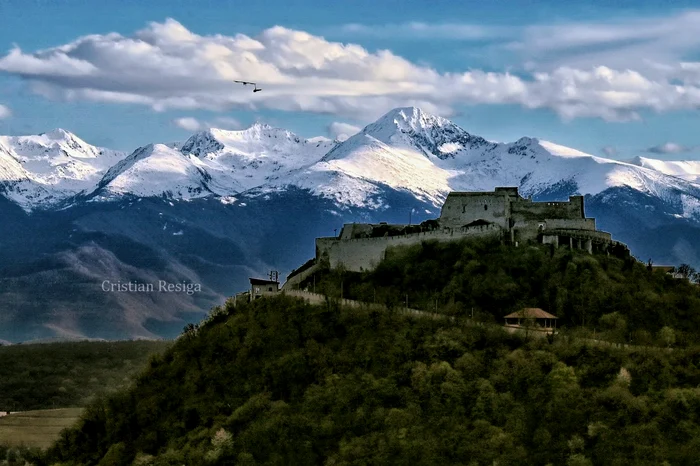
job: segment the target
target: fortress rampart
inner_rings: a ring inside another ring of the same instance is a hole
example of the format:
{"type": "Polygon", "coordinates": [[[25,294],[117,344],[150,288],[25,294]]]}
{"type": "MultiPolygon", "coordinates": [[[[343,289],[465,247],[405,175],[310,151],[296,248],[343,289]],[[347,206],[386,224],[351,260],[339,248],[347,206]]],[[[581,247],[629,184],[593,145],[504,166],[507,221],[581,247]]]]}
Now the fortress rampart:
{"type": "MultiPolygon", "coordinates": [[[[497,225],[482,225],[465,228],[431,231],[395,236],[344,239],[333,237],[316,238],[316,259],[328,258],[331,268],[337,268],[341,263],[346,270],[355,271],[371,270],[384,258],[388,249],[392,247],[410,245],[430,240],[443,241],[453,241],[468,237],[500,236],[503,232],[497,225]]],[[[346,225],[351,228],[352,224],[346,225]]]]}
{"type": "MultiPolygon", "coordinates": [[[[555,246],[586,250],[590,253],[613,253],[617,255],[629,255],[629,251],[624,244],[614,241],[609,233],[596,230],[595,219],[585,217],[583,196],[570,196],[568,201],[557,201],[535,202],[519,195],[517,187],[498,187],[492,192],[450,192],[443,206],[439,219],[426,221],[418,225],[360,224],[356,223],[344,225],[338,237],[316,238],[316,265],[326,259],[333,269],[341,266],[350,271],[373,270],[392,247],[418,244],[423,241],[454,241],[470,237],[498,237],[504,242],[517,246],[521,244],[550,244],[555,246]]],[[[289,282],[302,279],[294,275],[289,277],[289,282]]],[[[313,272],[306,271],[305,276],[313,272]]]]}

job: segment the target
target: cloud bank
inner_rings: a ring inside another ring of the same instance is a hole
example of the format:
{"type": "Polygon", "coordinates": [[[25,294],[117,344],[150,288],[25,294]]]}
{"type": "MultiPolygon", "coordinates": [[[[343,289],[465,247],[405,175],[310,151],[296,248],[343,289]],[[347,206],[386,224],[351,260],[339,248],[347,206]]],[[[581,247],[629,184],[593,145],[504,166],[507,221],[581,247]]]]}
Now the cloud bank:
{"type": "Polygon", "coordinates": [[[667,142],[667,143],[652,147],[648,148],[646,152],[657,154],[675,154],[686,153],[696,151],[697,147],[683,145],[671,142],[667,142]]]}
{"type": "Polygon", "coordinates": [[[8,118],[12,116],[12,112],[11,112],[10,108],[4,105],[0,104],[0,120],[8,118]]]}
{"type": "Polygon", "coordinates": [[[184,117],[173,120],[173,123],[180,128],[189,131],[197,131],[203,128],[202,123],[196,119],[191,117],[184,117]]]}
{"type": "MultiPolygon", "coordinates": [[[[441,73],[428,66],[414,63],[387,50],[370,51],[356,44],[333,42],[309,33],[277,26],[262,31],[256,36],[197,35],[176,21],[169,19],[161,23],[153,23],[129,36],[113,33],[80,37],[72,42],[44,50],[28,53],[16,47],[0,59],[0,72],[23,78],[34,92],[47,98],[145,105],[159,111],[171,109],[225,111],[233,109],[266,109],[335,115],[342,118],[372,119],[395,107],[413,105],[448,117],[454,114],[459,106],[472,104],[517,105],[530,109],[549,109],[565,120],[586,117],[615,121],[639,119],[642,109],[660,112],[700,108],[700,64],[690,61],[654,66],[652,71],[601,65],[603,61],[583,62],[580,67],[566,64],[532,69],[526,73],[493,72],[480,70],[441,73]],[[264,91],[253,94],[250,88],[231,82],[238,79],[256,81],[264,91]]],[[[512,50],[532,46],[533,53],[607,42],[653,43],[655,47],[669,46],[670,37],[686,46],[695,39],[666,25],[649,32],[630,27],[619,32],[612,26],[587,31],[573,29],[525,30],[522,39],[508,42],[512,50]],[[552,33],[563,40],[552,40],[552,33]]],[[[439,32],[478,36],[489,32],[447,25],[439,32]]],[[[683,16],[685,22],[700,20],[700,13],[683,16]]],[[[431,28],[414,24],[413,28],[428,34],[431,28]]],[[[193,128],[193,121],[180,122],[193,128]]]]}
{"type": "Polygon", "coordinates": [[[211,128],[215,128],[229,130],[236,130],[242,127],[241,123],[236,119],[228,117],[222,117],[216,118],[212,121],[202,121],[192,117],[183,117],[174,119],[172,123],[176,126],[187,131],[193,132],[205,130],[211,128]]]}
{"type": "Polygon", "coordinates": [[[344,141],[355,134],[359,132],[362,128],[357,126],[346,123],[340,122],[333,122],[327,127],[328,134],[332,139],[336,139],[340,141],[344,141]]]}

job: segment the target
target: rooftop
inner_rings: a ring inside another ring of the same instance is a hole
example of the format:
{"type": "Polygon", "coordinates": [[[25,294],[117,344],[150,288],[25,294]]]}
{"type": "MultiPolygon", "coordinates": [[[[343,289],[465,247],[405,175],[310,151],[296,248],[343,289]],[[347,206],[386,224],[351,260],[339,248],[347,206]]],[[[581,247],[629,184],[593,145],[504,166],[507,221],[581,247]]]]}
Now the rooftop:
{"type": "Polygon", "coordinates": [[[539,308],[523,308],[523,309],[505,316],[506,319],[513,318],[524,318],[547,319],[557,319],[557,317],[539,308]]]}
{"type": "Polygon", "coordinates": [[[251,285],[260,285],[275,284],[279,284],[279,282],[278,281],[274,281],[261,279],[253,278],[251,276],[250,281],[251,285]]]}

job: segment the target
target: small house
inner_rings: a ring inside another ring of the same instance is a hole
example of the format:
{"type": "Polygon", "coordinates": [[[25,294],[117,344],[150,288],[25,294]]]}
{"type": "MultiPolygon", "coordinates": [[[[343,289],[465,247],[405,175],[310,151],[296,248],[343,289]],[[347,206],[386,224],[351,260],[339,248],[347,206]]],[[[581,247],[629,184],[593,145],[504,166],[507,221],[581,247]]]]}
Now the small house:
{"type": "Polygon", "coordinates": [[[279,282],[277,281],[267,280],[254,278],[250,278],[251,289],[250,294],[250,299],[254,300],[267,295],[273,295],[279,292],[279,282]]]}
{"type": "Polygon", "coordinates": [[[510,314],[504,317],[506,327],[517,328],[523,328],[528,327],[544,331],[550,332],[556,329],[556,325],[557,317],[539,308],[524,308],[519,311],[510,314]]]}

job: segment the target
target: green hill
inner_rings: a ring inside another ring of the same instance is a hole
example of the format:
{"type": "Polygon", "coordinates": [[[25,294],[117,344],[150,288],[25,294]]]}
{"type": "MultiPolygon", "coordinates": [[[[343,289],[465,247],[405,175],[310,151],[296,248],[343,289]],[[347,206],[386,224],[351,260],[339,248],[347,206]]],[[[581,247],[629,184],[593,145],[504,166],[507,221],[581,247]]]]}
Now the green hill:
{"type": "Polygon", "coordinates": [[[316,286],[331,294],[342,287],[344,296],[389,303],[389,311],[339,308],[331,299],[324,307],[283,296],[217,309],[207,322],[187,330],[167,352],[154,358],[133,388],[94,402],[75,428],[66,432],[48,454],[47,464],[155,465],[260,464],[396,465],[437,464],[487,465],[596,464],[691,464],[700,445],[700,348],[689,343],[697,331],[700,296],[694,286],[648,270],[635,262],[532,248],[512,249],[485,243],[439,245],[428,243],[394,253],[375,273],[355,274],[328,271],[317,276],[316,286]],[[673,331],[678,337],[673,350],[651,347],[633,350],[588,346],[582,340],[525,338],[490,325],[465,325],[465,319],[433,319],[397,312],[405,293],[415,306],[438,310],[461,317],[474,306],[481,320],[495,319],[521,305],[537,305],[558,314],[568,326],[603,324],[610,337],[647,334],[651,342],[673,331]]]}
{"type": "Polygon", "coordinates": [[[536,246],[514,248],[489,240],[443,243],[427,242],[416,246],[390,249],[386,259],[373,272],[355,273],[325,269],[299,285],[330,296],[340,296],[342,283],[343,297],[368,302],[380,302],[392,307],[403,307],[408,300],[408,307],[441,312],[463,317],[472,315],[480,321],[503,323],[502,317],[525,307],[539,307],[559,317],[559,326],[577,330],[579,335],[596,332],[614,341],[647,345],[660,343],[657,334],[665,326],[674,329],[677,343],[683,345],[695,341],[700,329],[700,287],[657,270],[653,272],[633,258],[624,260],[603,255],[590,255],[582,251],[536,246]]]}

